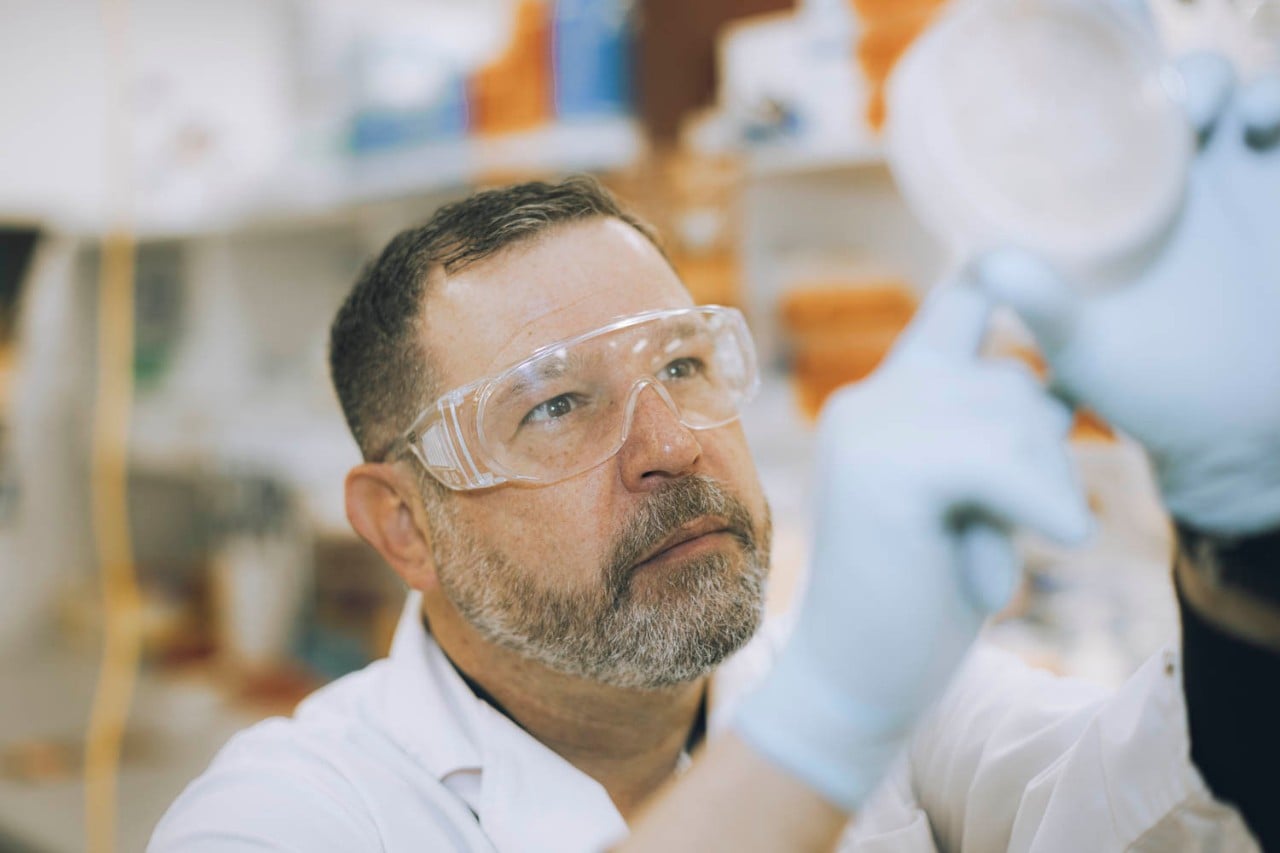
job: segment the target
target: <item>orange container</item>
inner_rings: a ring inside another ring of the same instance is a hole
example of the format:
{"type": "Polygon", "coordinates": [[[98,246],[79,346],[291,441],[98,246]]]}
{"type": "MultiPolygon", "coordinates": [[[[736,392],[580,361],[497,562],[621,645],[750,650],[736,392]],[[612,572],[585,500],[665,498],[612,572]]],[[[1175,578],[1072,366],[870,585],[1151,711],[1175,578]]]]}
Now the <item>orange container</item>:
{"type": "Polygon", "coordinates": [[[863,76],[869,87],[866,121],[871,128],[878,130],[883,126],[886,116],[885,87],[889,76],[898,60],[919,34],[923,32],[934,16],[948,0],[851,0],[860,23],[859,36],[856,54],[863,76]]]}
{"type": "MultiPolygon", "coordinates": [[[[905,283],[888,280],[879,282],[818,282],[792,290],[778,305],[782,324],[792,347],[793,376],[798,404],[807,417],[816,418],[828,396],[842,386],[864,379],[877,368],[911,320],[919,303],[915,294],[905,283]]],[[[1076,414],[1071,434],[1072,441],[1115,441],[1114,431],[1093,412],[1082,408],[1076,414]]],[[[1017,345],[988,352],[988,356],[1020,360],[1042,379],[1048,375],[1047,365],[1037,350],[1017,345]]]]}
{"type": "Polygon", "coordinates": [[[738,261],[731,251],[717,250],[712,252],[700,253],[669,251],[672,263],[696,304],[716,304],[730,306],[741,305],[740,282],[741,274],[738,261]]]}
{"type": "Polygon", "coordinates": [[[851,283],[827,282],[796,289],[785,296],[780,305],[782,322],[792,344],[795,387],[799,405],[807,417],[816,417],[828,395],[840,387],[866,377],[877,367],[911,319],[917,306],[916,296],[905,283],[893,281],[851,283]]]}
{"type": "Polygon", "coordinates": [[[865,283],[839,282],[817,282],[800,287],[787,294],[779,306],[784,327],[793,333],[801,336],[828,331],[842,332],[854,328],[879,328],[886,325],[902,328],[914,313],[917,303],[915,294],[902,282],[888,280],[865,283]]]}
{"type": "Polygon", "coordinates": [[[516,7],[511,40],[504,52],[495,60],[475,73],[468,84],[470,129],[479,135],[497,135],[533,129],[548,122],[553,112],[551,65],[551,4],[545,0],[520,0],[516,7]]]}

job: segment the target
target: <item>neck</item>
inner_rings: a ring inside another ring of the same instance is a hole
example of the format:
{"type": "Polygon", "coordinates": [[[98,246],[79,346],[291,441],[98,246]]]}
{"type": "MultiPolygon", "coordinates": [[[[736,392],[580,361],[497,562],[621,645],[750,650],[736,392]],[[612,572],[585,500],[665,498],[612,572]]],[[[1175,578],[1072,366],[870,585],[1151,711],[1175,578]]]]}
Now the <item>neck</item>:
{"type": "Polygon", "coordinates": [[[700,717],[706,680],[660,690],[641,690],[617,688],[561,673],[483,640],[450,604],[426,595],[423,608],[434,638],[456,667],[486,699],[542,743],[603,785],[624,819],[629,820],[647,798],[670,779],[700,717]]]}

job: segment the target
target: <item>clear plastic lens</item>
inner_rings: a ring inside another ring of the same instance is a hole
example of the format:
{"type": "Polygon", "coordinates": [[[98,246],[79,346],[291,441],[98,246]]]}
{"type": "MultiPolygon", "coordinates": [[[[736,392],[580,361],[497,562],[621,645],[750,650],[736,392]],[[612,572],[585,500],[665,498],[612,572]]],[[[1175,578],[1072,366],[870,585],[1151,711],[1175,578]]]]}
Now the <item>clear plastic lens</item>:
{"type": "Polygon", "coordinates": [[[755,389],[757,380],[753,348],[741,315],[732,309],[711,306],[638,315],[562,344],[552,345],[491,380],[446,396],[458,405],[459,424],[445,427],[461,439],[456,442],[492,474],[473,475],[427,462],[427,467],[448,485],[473,487],[511,479],[550,483],[591,468],[616,453],[626,438],[636,399],[652,387],[689,429],[706,429],[730,422],[755,389]]]}
{"type": "Polygon", "coordinates": [[[515,475],[548,481],[595,465],[614,454],[624,439],[632,396],[650,382],[661,386],[687,427],[701,428],[725,422],[735,416],[748,380],[743,371],[724,370],[736,360],[719,353],[740,353],[742,345],[732,329],[713,312],[690,312],[641,323],[581,341],[572,347],[554,349],[521,365],[493,385],[485,400],[479,426],[485,448],[499,467],[515,475]]]}

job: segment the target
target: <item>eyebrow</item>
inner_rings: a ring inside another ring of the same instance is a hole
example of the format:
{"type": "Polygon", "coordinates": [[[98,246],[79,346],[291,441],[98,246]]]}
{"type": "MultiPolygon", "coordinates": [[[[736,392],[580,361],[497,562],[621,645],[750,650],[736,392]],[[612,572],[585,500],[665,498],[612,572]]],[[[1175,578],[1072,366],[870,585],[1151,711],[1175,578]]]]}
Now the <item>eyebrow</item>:
{"type": "MultiPolygon", "coordinates": [[[[537,363],[532,376],[527,376],[523,370],[520,376],[504,388],[492,401],[495,405],[504,405],[526,393],[538,382],[557,379],[571,371],[588,366],[583,350],[570,349],[564,358],[551,358],[549,353],[537,363]]],[[[700,335],[710,335],[706,323],[690,318],[683,318],[662,329],[660,337],[654,336],[660,343],[656,351],[660,351],[672,341],[698,337],[700,335]]],[[[592,350],[592,362],[600,362],[597,350],[592,350]]]]}
{"type": "Polygon", "coordinates": [[[522,370],[518,378],[504,388],[502,392],[492,401],[499,405],[505,404],[529,391],[536,383],[559,378],[572,370],[582,366],[585,361],[581,351],[569,351],[566,358],[554,358],[546,357],[539,360],[534,371],[534,375],[530,377],[522,370]]]}
{"type": "Polygon", "coordinates": [[[693,338],[701,334],[709,334],[706,323],[686,318],[682,318],[665,329],[661,340],[664,345],[675,339],[693,338]]]}

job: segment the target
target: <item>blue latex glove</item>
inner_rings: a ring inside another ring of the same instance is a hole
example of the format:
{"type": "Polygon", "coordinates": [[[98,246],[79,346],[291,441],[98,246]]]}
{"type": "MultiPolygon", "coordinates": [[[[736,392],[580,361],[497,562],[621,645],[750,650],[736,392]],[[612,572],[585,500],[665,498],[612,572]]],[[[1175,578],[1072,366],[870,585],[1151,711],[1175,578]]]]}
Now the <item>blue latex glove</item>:
{"type": "Polygon", "coordinates": [[[1012,306],[1029,325],[1052,368],[1054,389],[1068,400],[1087,405],[1146,447],[1152,459],[1166,505],[1176,517],[1206,532],[1247,535],[1280,525],[1280,144],[1280,73],[1233,90],[1230,66],[1218,57],[1198,56],[1183,62],[1188,114],[1205,141],[1191,172],[1184,211],[1169,235],[1142,267],[1102,284],[1065,281],[1037,257],[1013,249],[991,252],[976,263],[977,277],[990,296],[1012,306]]]}
{"type": "Polygon", "coordinates": [[[1012,578],[1017,564],[1006,531],[1023,525],[1063,542],[1075,542],[1088,533],[1091,521],[1065,450],[1070,413],[1018,365],[979,360],[975,355],[987,322],[988,301],[966,282],[938,287],[882,367],[867,381],[836,392],[825,407],[819,423],[816,538],[810,574],[792,636],[762,688],[745,700],[734,722],[737,732],[760,752],[848,810],[854,808],[873,789],[905,741],[916,719],[942,692],[973,641],[988,612],[981,598],[1002,598],[1008,590],[973,590],[970,577],[1012,578]],[[969,574],[975,565],[992,571],[969,574]]]}

